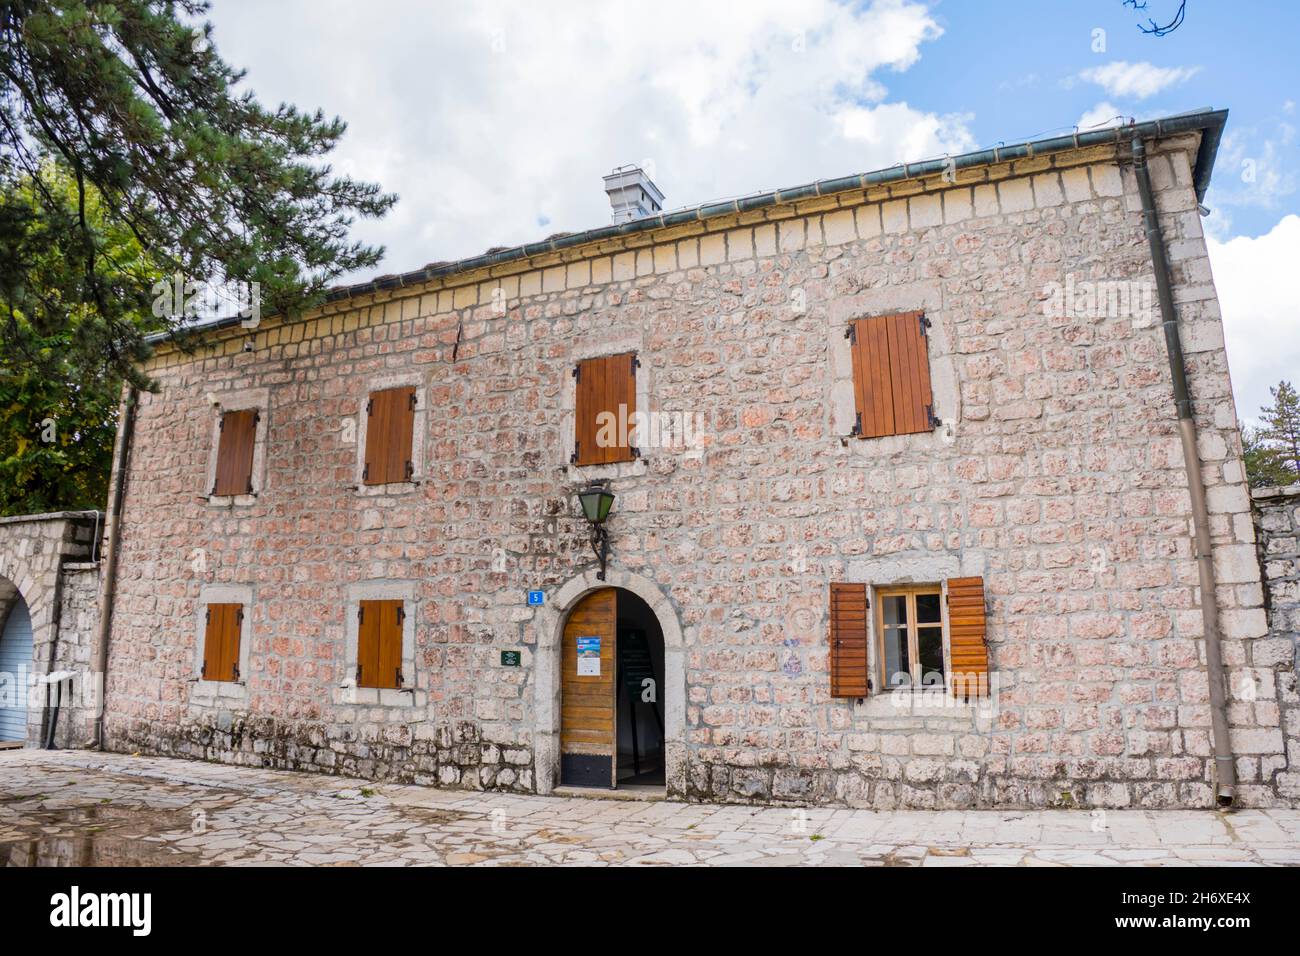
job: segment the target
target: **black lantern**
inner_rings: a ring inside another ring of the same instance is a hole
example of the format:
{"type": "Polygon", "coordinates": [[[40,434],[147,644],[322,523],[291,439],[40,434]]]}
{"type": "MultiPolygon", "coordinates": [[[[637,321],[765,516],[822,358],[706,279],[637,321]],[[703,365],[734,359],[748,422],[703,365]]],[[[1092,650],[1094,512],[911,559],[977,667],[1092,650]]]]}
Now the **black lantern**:
{"type": "Polygon", "coordinates": [[[578,499],[584,516],[591,525],[591,546],[600,563],[600,570],[597,576],[598,580],[605,580],[605,574],[608,551],[608,535],[604,525],[616,496],[608,488],[604,482],[595,482],[578,492],[578,499]]]}

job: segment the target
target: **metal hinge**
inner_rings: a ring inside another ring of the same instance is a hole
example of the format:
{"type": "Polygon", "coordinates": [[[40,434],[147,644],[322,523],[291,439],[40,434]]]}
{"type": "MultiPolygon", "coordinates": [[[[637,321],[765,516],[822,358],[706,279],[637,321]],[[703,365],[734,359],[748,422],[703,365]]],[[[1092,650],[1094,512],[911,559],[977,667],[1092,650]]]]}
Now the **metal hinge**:
{"type": "Polygon", "coordinates": [[[575,365],[575,366],[572,372],[572,375],[575,381],[580,381],[581,365],[575,365]]]}
{"type": "Polygon", "coordinates": [[[404,678],[401,670],[399,666],[396,670],[395,674],[396,686],[400,688],[404,685],[404,678]]]}
{"type": "Polygon", "coordinates": [[[248,480],[247,487],[247,494],[253,494],[254,488],[251,476],[248,480]]]}
{"type": "Polygon", "coordinates": [[[232,675],[234,680],[239,680],[240,674],[238,666],[236,663],[232,663],[232,675]]]}
{"type": "Polygon", "coordinates": [[[417,407],[417,393],[413,390],[409,398],[410,408],[414,411],[417,407]]]}
{"type": "Polygon", "coordinates": [[[570,463],[575,464],[578,462],[580,449],[580,442],[575,442],[575,449],[570,458],[570,463]]]}
{"type": "Polygon", "coordinates": [[[373,414],[373,399],[368,399],[366,407],[367,412],[368,416],[373,414]]]}
{"type": "Polygon", "coordinates": [[[362,676],[362,666],[359,662],[356,668],[356,683],[358,686],[361,684],[362,676]]]}
{"type": "Polygon", "coordinates": [[[224,431],[225,418],[224,413],[219,420],[219,431],[224,431]]]}
{"type": "Polygon", "coordinates": [[[637,369],[641,367],[641,363],[638,357],[634,353],[631,358],[631,373],[633,377],[635,377],[637,369]]]}
{"type": "Polygon", "coordinates": [[[369,476],[369,467],[368,463],[363,466],[363,473],[362,475],[363,481],[368,480],[369,476]]]}
{"type": "Polygon", "coordinates": [[[364,620],[364,607],[358,607],[358,622],[363,624],[364,620]]]}
{"type": "Polygon", "coordinates": [[[244,618],[244,613],[241,607],[237,612],[236,619],[238,624],[242,625],[244,618]]]}
{"type": "Polygon", "coordinates": [[[255,410],[253,420],[254,425],[260,424],[260,411],[255,410]]]}
{"type": "Polygon", "coordinates": [[[204,661],[201,666],[201,677],[206,680],[206,661],[204,661]]]}
{"type": "Polygon", "coordinates": [[[861,412],[856,412],[855,422],[851,431],[851,435],[856,436],[860,436],[862,433],[862,417],[861,412]]]}
{"type": "Polygon", "coordinates": [[[920,329],[920,333],[923,337],[927,335],[927,330],[932,326],[930,321],[923,313],[918,316],[918,318],[920,329]]]}
{"type": "Polygon", "coordinates": [[[408,460],[405,463],[405,476],[408,481],[413,478],[413,465],[412,461],[408,460]]]}
{"type": "Polygon", "coordinates": [[[848,326],[845,333],[845,338],[849,340],[851,344],[856,344],[857,339],[856,330],[856,322],[851,322],[848,326]]]}
{"type": "Polygon", "coordinates": [[[396,610],[397,612],[397,623],[400,625],[404,623],[405,617],[405,611],[403,606],[399,605],[396,610]]]}
{"type": "Polygon", "coordinates": [[[937,417],[934,413],[932,404],[926,406],[926,414],[930,429],[932,430],[942,425],[942,420],[937,417]]]}

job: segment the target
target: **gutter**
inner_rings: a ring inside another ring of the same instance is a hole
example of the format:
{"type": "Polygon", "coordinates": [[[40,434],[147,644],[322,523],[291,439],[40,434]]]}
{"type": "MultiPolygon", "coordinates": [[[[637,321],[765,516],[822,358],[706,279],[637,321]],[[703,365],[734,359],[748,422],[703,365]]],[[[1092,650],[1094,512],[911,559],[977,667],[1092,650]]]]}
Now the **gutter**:
{"type": "MultiPolygon", "coordinates": [[[[332,303],[361,295],[421,285],[438,278],[526,259],[600,241],[738,214],[767,207],[937,175],[953,175],[957,170],[1031,158],[1102,145],[1121,144],[1134,135],[1156,139],[1184,132],[1201,131],[1204,135],[1193,173],[1198,202],[1204,201],[1228,110],[1200,110],[1161,119],[1031,141],[914,163],[901,163],[881,170],[825,180],[720,202],[714,202],[479,255],[328,290],[323,302],[332,303]]],[[[233,327],[246,320],[237,314],[182,330],[157,332],[144,338],[151,345],[183,334],[204,333],[233,327]]]]}
{"type": "MultiPolygon", "coordinates": [[[[1156,281],[1158,299],[1170,367],[1181,442],[1191,502],[1203,621],[1215,767],[1216,803],[1222,808],[1232,807],[1235,797],[1236,778],[1228,725],[1225,675],[1222,658],[1219,616],[1207,501],[1197,444],[1196,429],[1162,231],[1154,201],[1141,128],[1130,127],[1132,156],[1156,281]]],[[[1198,199],[1203,196],[1198,187],[1198,199]]]]}
{"type": "Polygon", "coordinates": [[[92,735],[89,746],[101,751],[105,750],[104,731],[104,715],[106,700],[108,654],[116,587],[122,512],[135,413],[139,397],[138,389],[128,385],[120,405],[119,427],[114,449],[109,507],[106,522],[106,531],[109,537],[101,601],[99,627],[95,648],[93,672],[100,676],[99,697],[91,729],[92,735]]]}

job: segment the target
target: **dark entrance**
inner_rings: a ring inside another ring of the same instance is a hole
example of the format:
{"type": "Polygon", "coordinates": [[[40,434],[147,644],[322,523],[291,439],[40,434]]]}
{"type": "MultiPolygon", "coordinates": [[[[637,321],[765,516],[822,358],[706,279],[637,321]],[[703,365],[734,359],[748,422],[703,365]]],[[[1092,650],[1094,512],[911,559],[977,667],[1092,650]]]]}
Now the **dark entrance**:
{"type": "Polygon", "coordinates": [[[602,787],[663,786],[665,761],[663,707],[664,650],[662,630],[650,607],[633,592],[608,587],[585,595],[572,609],[564,626],[561,659],[561,784],[602,787]]]}
{"type": "Polygon", "coordinates": [[[650,608],[639,596],[619,588],[617,610],[618,697],[617,704],[617,781],[619,786],[663,786],[665,782],[663,700],[664,650],[662,629],[650,608]]]}

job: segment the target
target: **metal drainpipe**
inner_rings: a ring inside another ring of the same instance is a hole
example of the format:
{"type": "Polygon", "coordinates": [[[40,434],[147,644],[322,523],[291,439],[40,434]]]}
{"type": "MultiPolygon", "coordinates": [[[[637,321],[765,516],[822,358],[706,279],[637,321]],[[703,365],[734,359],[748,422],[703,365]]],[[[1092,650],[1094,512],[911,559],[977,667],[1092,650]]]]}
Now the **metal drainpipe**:
{"type": "Polygon", "coordinates": [[[106,698],[108,651],[114,603],[120,539],[121,515],[135,412],[138,401],[138,389],[129,385],[120,407],[119,430],[114,452],[111,480],[111,496],[106,524],[109,540],[106,558],[104,585],[101,600],[99,629],[95,652],[94,672],[101,676],[98,704],[93,726],[92,745],[99,750],[104,750],[104,710],[106,698]]]}
{"type": "Polygon", "coordinates": [[[1222,659],[1218,608],[1207,503],[1181,341],[1170,283],[1169,269],[1162,232],[1154,201],[1144,142],[1136,133],[1132,140],[1132,157],[1155,274],[1158,300],[1168,355],[1178,419],[1178,426],[1190,493],[1202,610],[1216,772],[1217,802],[1220,807],[1231,807],[1235,797],[1236,777],[1228,727],[1224,669],[1222,659]]]}

